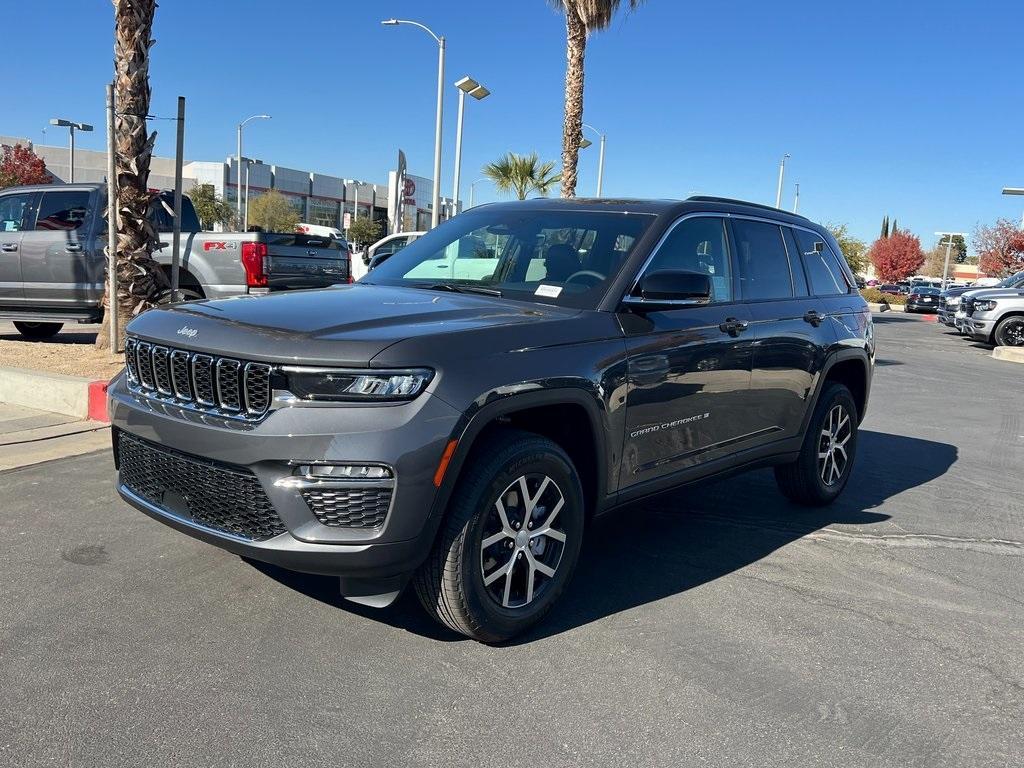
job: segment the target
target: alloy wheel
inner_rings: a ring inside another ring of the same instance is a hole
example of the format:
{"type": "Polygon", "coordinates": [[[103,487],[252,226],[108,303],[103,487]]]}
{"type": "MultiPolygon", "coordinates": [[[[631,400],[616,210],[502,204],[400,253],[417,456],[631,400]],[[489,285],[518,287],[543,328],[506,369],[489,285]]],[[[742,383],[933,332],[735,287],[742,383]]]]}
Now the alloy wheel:
{"type": "Polygon", "coordinates": [[[819,476],[824,485],[831,487],[841,479],[846,471],[849,460],[846,447],[853,433],[853,425],[849,414],[843,405],[837,404],[830,409],[820,434],[818,453],[818,464],[819,476]]]}
{"type": "Polygon", "coordinates": [[[1005,322],[1004,326],[1001,330],[999,342],[1005,346],[1024,346],[1024,320],[1011,319],[1005,322]]]}
{"type": "Polygon", "coordinates": [[[542,473],[531,473],[518,477],[501,492],[485,517],[480,546],[481,570],[485,591],[503,608],[522,608],[533,602],[547,589],[555,575],[565,549],[566,533],[559,525],[558,516],[566,501],[564,494],[555,481],[542,473]]]}

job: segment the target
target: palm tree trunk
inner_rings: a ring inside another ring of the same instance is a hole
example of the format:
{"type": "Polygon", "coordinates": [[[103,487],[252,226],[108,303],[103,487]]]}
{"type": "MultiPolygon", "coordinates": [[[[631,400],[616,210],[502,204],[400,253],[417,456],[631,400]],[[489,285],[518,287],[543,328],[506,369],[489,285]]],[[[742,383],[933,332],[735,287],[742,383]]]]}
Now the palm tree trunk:
{"type": "Polygon", "coordinates": [[[567,64],[565,84],[565,113],[564,111],[561,187],[562,197],[574,197],[576,192],[578,154],[582,133],[584,78],[584,62],[587,33],[586,27],[579,15],[574,2],[565,2],[565,12],[567,36],[567,64]]]}
{"type": "MultiPolygon", "coordinates": [[[[116,257],[118,314],[123,336],[123,326],[134,316],[153,305],[155,297],[167,284],[164,274],[151,255],[159,238],[146,216],[152,196],[148,190],[150,161],[156,134],[147,132],[146,117],[149,112],[151,91],[148,78],[149,50],[152,45],[152,24],[157,5],[155,0],[113,0],[115,12],[115,170],[118,192],[118,216],[108,218],[108,224],[117,226],[117,252],[116,257]]],[[[97,347],[107,347],[110,332],[101,332],[97,338],[97,347]]],[[[109,307],[110,296],[106,296],[104,304],[109,307]]],[[[103,324],[106,330],[109,315],[103,324]]]]}

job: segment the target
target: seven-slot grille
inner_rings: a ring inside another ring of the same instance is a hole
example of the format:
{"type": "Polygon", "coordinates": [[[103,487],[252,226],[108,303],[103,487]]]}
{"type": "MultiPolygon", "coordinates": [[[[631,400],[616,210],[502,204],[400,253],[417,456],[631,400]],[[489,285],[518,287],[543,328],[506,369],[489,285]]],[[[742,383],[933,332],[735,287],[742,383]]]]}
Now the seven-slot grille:
{"type": "Polygon", "coordinates": [[[252,540],[264,540],[285,532],[286,528],[254,474],[245,469],[189,455],[118,432],[118,450],[120,481],[129,491],[151,504],[174,514],[185,517],[202,526],[252,540]]]}
{"type": "Polygon", "coordinates": [[[225,415],[258,419],[268,411],[271,400],[271,378],[272,366],[264,363],[243,361],[157,345],[130,337],[125,342],[126,365],[131,385],[146,394],[204,410],[215,410],[225,415]]]}

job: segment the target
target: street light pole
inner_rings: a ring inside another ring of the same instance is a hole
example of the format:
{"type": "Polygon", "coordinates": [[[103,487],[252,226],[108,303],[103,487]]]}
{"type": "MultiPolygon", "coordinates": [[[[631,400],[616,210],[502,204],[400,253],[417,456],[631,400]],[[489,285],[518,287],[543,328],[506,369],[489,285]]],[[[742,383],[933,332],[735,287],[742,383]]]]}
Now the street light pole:
{"type": "Polygon", "coordinates": [[[381,22],[382,25],[392,26],[404,24],[419,27],[432,36],[438,45],[438,67],[434,162],[432,197],[431,227],[435,228],[439,224],[440,210],[440,187],[442,140],[443,94],[443,88],[445,61],[445,38],[434,33],[429,27],[416,21],[396,19],[392,18],[381,22]]]}
{"type": "Polygon", "coordinates": [[[945,290],[947,286],[947,282],[953,237],[958,236],[965,237],[965,233],[951,232],[936,232],[935,235],[947,238],[947,244],[942,281],[942,289],[945,290]]]}
{"type": "Polygon", "coordinates": [[[244,222],[242,203],[242,132],[245,125],[252,120],[261,119],[271,119],[271,116],[266,114],[258,114],[249,117],[242,121],[237,126],[237,154],[236,177],[236,203],[237,217],[240,224],[244,222]]]}
{"type": "Polygon", "coordinates": [[[488,89],[469,76],[465,76],[454,84],[459,91],[459,97],[457,121],[452,207],[452,216],[457,215],[460,190],[461,164],[463,126],[464,116],[465,95],[469,94],[479,101],[487,97],[491,93],[488,89]]]}
{"type": "Polygon", "coordinates": [[[778,179],[776,200],[775,207],[777,208],[781,208],[783,184],[786,160],[790,157],[790,153],[785,153],[780,162],[778,179]]]}
{"type": "Polygon", "coordinates": [[[75,133],[76,129],[81,131],[88,132],[93,131],[93,125],[58,118],[49,120],[50,125],[69,128],[69,183],[75,182],[75,133]]]}
{"type": "MultiPolygon", "coordinates": [[[[1024,188],[1004,187],[1002,191],[1002,195],[1024,195],[1024,188]]],[[[1024,215],[1022,215],[1021,224],[1021,229],[1024,229],[1024,215]]]]}
{"type": "Polygon", "coordinates": [[[601,198],[603,187],[603,176],[605,152],[606,140],[606,135],[601,132],[589,124],[583,123],[583,127],[589,129],[599,136],[600,140],[599,153],[599,161],[596,196],[601,198]]]}
{"type": "Polygon", "coordinates": [[[796,182],[795,187],[795,195],[793,211],[794,214],[798,213],[799,208],[800,196],[800,184],[796,182]]]}
{"type": "Polygon", "coordinates": [[[482,181],[488,181],[488,178],[481,178],[474,181],[470,184],[469,208],[474,207],[475,189],[476,184],[482,181]]]}

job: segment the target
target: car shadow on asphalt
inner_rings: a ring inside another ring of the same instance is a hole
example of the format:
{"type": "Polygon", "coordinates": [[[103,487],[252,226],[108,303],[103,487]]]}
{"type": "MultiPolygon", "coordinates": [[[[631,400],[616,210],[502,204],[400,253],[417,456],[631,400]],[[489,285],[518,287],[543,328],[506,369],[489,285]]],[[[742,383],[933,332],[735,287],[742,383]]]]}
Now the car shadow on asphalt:
{"type": "MultiPolygon", "coordinates": [[[[591,524],[575,575],[554,611],[540,624],[508,644],[517,645],[556,635],[621,612],[690,590],[744,568],[808,534],[833,525],[870,525],[889,520],[891,515],[870,511],[898,494],[940,477],[956,462],[958,454],[954,445],[861,429],[855,469],[843,496],[827,508],[803,508],[791,503],[777,491],[771,469],[738,475],[724,480],[679,489],[610,513],[591,524]]],[[[391,607],[376,611],[341,599],[335,578],[295,573],[253,561],[251,565],[285,585],[312,598],[416,634],[444,641],[465,640],[426,617],[410,587],[391,607]]]]}

